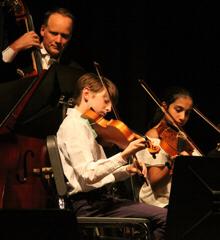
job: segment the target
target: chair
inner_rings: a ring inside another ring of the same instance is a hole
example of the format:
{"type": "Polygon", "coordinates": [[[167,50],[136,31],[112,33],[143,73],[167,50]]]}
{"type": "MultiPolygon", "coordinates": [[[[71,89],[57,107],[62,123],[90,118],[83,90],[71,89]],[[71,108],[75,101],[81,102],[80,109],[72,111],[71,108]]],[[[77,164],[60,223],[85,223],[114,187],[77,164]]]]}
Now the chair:
{"type": "MultiPolygon", "coordinates": [[[[131,218],[109,217],[77,217],[78,226],[82,236],[82,240],[111,240],[126,240],[130,239],[135,240],[150,240],[149,220],[142,218],[131,218]]],[[[63,209],[68,208],[68,198],[67,183],[64,175],[59,152],[55,135],[49,135],[46,140],[48,152],[52,170],[57,193],[58,199],[58,208],[63,209]]]]}

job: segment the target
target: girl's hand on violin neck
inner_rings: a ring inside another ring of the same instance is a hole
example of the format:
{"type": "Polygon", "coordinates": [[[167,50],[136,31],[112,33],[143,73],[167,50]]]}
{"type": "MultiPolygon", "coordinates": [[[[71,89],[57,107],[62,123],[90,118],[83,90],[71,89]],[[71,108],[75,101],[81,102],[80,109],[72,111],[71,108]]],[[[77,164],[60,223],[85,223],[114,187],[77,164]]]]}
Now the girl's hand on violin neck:
{"type": "Polygon", "coordinates": [[[172,175],[173,174],[174,162],[176,158],[176,157],[181,156],[190,156],[188,155],[190,154],[185,151],[180,152],[182,153],[172,156],[171,155],[169,159],[171,160],[168,161],[168,165],[165,165],[170,167],[168,167],[170,171],[169,170],[169,175],[172,175]]]}
{"type": "Polygon", "coordinates": [[[176,157],[181,156],[188,156],[191,154],[187,153],[189,152],[183,151],[182,152],[173,156],[170,156],[170,158],[172,161],[175,160],[176,157]]]}
{"type": "Polygon", "coordinates": [[[183,151],[178,155],[185,156],[189,156],[191,154],[187,153],[189,152],[183,151]]]}
{"type": "Polygon", "coordinates": [[[129,144],[124,150],[121,154],[122,158],[128,161],[128,158],[133,155],[135,155],[135,153],[146,148],[148,145],[147,146],[147,142],[144,138],[140,138],[138,139],[133,141],[129,143],[129,144]]]}

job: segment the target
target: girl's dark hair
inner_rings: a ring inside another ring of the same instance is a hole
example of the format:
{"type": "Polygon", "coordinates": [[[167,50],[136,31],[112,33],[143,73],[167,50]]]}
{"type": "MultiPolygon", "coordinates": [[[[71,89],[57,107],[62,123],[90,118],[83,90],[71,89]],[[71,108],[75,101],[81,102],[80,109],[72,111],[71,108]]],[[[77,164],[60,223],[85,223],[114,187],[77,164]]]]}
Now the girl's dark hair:
{"type": "MultiPolygon", "coordinates": [[[[161,104],[162,103],[165,102],[167,106],[168,106],[174,102],[175,102],[175,100],[181,97],[190,97],[193,101],[193,98],[189,90],[186,89],[182,87],[178,86],[173,86],[168,88],[163,91],[162,96],[160,99],[161,104]]],[[[154,126],[159,123],[162,118],[163,118],[164,114],[160,108],[157,108],[155,112],[154,116],[152,120],[149,124],[148,130],[154,126]]]]}
{"type": "Polygon", "coordinates": [[[165,90],[161,99],[161,102],[165,102],[168,106],[172,103],[177,99],[180,97],[184,96],[185,97],[187,96],[191,98],[192,100],[193,98],[190,92],[186,89],[182,87],[176,86],[172,86],[172,87],[165,89],[165,90]]]}

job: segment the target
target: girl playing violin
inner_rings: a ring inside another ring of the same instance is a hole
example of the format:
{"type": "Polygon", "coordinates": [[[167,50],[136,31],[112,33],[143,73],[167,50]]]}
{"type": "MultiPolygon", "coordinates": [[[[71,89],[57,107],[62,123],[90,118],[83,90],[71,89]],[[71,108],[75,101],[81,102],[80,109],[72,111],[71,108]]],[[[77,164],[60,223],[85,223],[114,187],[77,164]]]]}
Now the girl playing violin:
{"type": "MultiPolygon", "coordinates": [[[[161,207],[165,207],[168,205],[171,185],[173,166],[173,162],[176,156],[181,155],[200,155],[200,153],[187,142],[181,135],[175,127],[176,126],[182,127],[187,123],[193,106],[193,99],[190,93],[186,89],[179,87],[171,87],[166,93],[161,103],[162,105],[162,109],[158,109],[153,120],[153,127],[148,130],[146,134],[156,146],[160,146],[161,149],[154,159],[151,155],[147,155],[146,161],[148,168],[148,180],[149,184],[144,183],[141,188],[139,194],[139,198],[140,202],[146,203],[161,207]]],[[[143,158],[143,154],[146,154],[147,152],[140,151],[138,156],[143,158]]]]}
{"type": "Polygon", "coordinates": [[[67,115],[63,121],[57,133],[57,140],[65,175],[70,185],[69,193],[73,203],[73,207],[77,216],[101,216],[124,217],[141,217],[150,219],[152,222],[152,239],[164,239],[166,213],[166,209],[162,209],[151,205],[114,198],[105,188],[107,184],[126,179],[132,174],[138,173],[146,176],[146,167],[142,164],[142,170],[137,168],[135,164],[128,164],[128,158],[140,150],[145,149],[146,141],[143,137],[129,143],[127,147],[121,152],[107,159],[102,146],[97,142],[97,134],[88,120],[82,117],[84,113],[91,109],[100,115],[104,117],[107,113],[111,111],[112,105],[111,99],[115,100],[117,97],[117,90],[115,85],[109,80],[104,77],[105,87],[97,76],[92,73],[87,73],[79,78],[75,87],[75,92],[74,96],[75,104],[75,108],[68,108],[67,115]]]}

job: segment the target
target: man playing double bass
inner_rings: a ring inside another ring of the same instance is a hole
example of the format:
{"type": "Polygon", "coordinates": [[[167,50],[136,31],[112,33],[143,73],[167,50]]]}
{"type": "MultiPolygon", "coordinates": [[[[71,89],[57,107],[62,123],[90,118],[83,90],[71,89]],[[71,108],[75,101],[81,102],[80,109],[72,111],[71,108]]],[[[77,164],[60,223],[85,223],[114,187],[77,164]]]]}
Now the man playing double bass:
{"type": "MultiPolygon", "coordinates": [[[[69,10],[62,8],[57,8],[59,9],[52,10],[45,13],[44,20],[40,30],[42,41],[36,32],[32,31],[27,32],[13,42],[6,48],[2,52],[2,57],[1,70],[11,73],[10,69],[19,56],[33,48],[39,49],[40,55],[40,62],[42,69],[50,71],[40,85],[27,106],[24,110],[21,120],[23,122],[23,120],[32,121],[32,116],[35,121],[35,114],[40,114],[44,115],[47,111],[48,105],[56,105],[61,95],[72,96],[71,90],[75,80],[85,72],[81,66],[74,61],[71,61],[63,63],[63,52],[70,42],[74,25],[74,16],[69,10]],[[49,67],[55,62],[53,69],[49,67]],[[56,84],[59,88],[55,88],[56,84]]],[[[25,65],[21,62],[16,63],[17,77],[18,79],[30,75],[33,70],[33,66],[30,66],[30,62],[24,66],[25,65]]],[[[16,78],[8,79],[5,76],[0,82],[14,81],[16,78]]],[[[22,84],[25,85],[24,81],[19,83],[18,84],[18,88],[22,89],[22,84]]],[[[54,128],[52,132],[48,132],[42,136],[44,136],[54,132],[54,128]]],[[[3,115],[0,120],[4,118],[4,108],[3,111],[3,115]]],[[[1,105],[8,105],[4,103],[1,105]]],[[[31,131],[33,128],[31,125],[31,131]]]]}
{"type": "Polygon", "coordinates": [[[32,49],[39,49],[42,67],[46,73],[42,75],[35,76],[33,81],[30,68],[21,68],[18,64],[17,73],[17,78],[9,79],[9,81],[1,75],[0,102],[1,109],[0,114],[0,156],[2,160],[0,164],[0,193],[3,197],[0,202],[0,207],[13,208],[34,208],[45,207],[44,202],[39,199],[43,196],[43,190],[41,185],[35,185],[35,183],[40,181],[40,177],[34,176],[34,171],[40,170],[45,166],[43,156],[43,150],[46,136],[55,133],[63,117],[59,102],[61,96],[72,96],[71,92],[73,88],[74,82],[81,74],[85,72],[79,65],[73,63],[69,66],[62,65],[62,53],[70,41],[74,24],[74,17],[68,9],[59,8],[46,13],[40,32],[42,39],[33,31],[30,31],[24,34],[2,51],[0,71],[7,70],[9,74],[10,65],[14,65],[20,54],[32,49]],[[14,111],[20,103],[19,98],[23,100],[29,93],[25,94],[32,82],[36,82],[41,79],[37,87],[28,99],[19,113],[13,126],[10,126],[8,135],[2,131],[8,120],[14,120],[14,111]]]}
{"type": "MultiPolygon", "coordinates": [[[[41,55],[41,63],[43,69],[48,69],[53,62],[62,62],[61,56],[65,48],[66,48],[70,41],[74,24],[74,17],[70,11],[63,8],[52,10],[45,13],[44,20],[40,30],[40,34],[42,38],[42,41],[40,41],[40,38],[36,32],[32,30],[25,33],[8,46],[7,48],[2,51],[2,59],[4,63],[10,63],[14,61],[17,55],[17,54],[21,53],[25,50],[32,48],[39,48],[41,55]]],[[[25,74],[24,69],[18,69],[18,74],[25,74]]]]}

